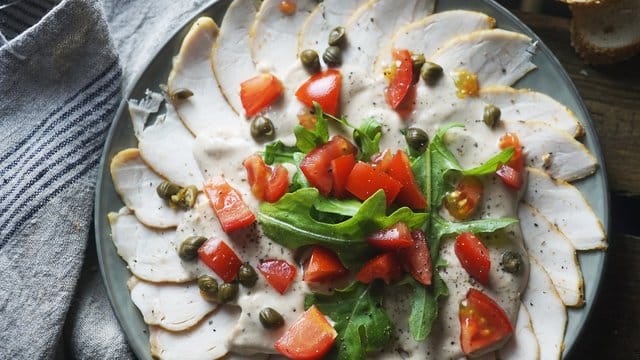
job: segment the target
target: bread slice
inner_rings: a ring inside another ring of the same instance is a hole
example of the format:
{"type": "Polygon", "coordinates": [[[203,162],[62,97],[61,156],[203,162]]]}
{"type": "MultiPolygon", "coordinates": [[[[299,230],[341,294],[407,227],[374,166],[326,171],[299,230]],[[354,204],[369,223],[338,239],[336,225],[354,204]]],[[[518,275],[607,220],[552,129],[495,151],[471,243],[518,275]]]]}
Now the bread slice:
{"type": "Polygon", "coordinates": [[[627,59],[640,52],[640,0],[620,0],[606,2],[602,4],[590,6],[576,5],[571,6],[573,17],[571,27],[572,44],[578,53],[588,64],[610,64],[627,59]]]}

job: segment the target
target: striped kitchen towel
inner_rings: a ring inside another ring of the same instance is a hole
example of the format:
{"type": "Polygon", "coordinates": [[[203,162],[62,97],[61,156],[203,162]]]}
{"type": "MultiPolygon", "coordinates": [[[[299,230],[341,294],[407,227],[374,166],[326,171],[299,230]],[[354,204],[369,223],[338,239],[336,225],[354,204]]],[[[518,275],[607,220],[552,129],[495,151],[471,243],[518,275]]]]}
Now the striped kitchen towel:
{"type": "Polygon", "coordinates": [[[86,251],[90,238],[96,171],[106,135],[122,97],[123,91],[173,29],[213,0],[0,0],[0,335],[0,359],[37,359],[59,357],[65,358],[126,359],[132,356],[114,317],[96,271],[95,254],[86,251]]]}

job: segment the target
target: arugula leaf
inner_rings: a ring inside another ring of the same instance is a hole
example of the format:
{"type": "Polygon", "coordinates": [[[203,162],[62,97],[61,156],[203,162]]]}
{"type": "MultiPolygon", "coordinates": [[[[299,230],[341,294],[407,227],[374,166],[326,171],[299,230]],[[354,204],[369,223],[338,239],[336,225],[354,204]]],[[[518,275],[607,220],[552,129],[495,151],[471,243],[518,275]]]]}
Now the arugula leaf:
{"type": "Polygon", "coordinates": [[[325,143],[328,141],[329,137],[328,123],[320,106],[318,103],[314,102],[314,109],[316,116],[315,130],[310,130],[298,124],[294,129],[294,133],[296,137],[296,147],[304,153],[307,153],[317,146],[325,143]]]}
{"type": "Polygon", "coordinates": [[[481,165],[471,169],[462,170],[462,175],[480,176],[494,173],[500,165],[507,163],[512,157],[515,151],[513,147],[509,147],[486,161],[481,165]]]}
{"type": "Polygon", "coordinates": [[[431,160],[429,151],[426,151],[421,154],[411,159],[411,168],[415,178],[418,185],[425,195],[427,200],[431,195],[431,160]]]}
{"type": "Polygon", "coordinates": [[[360,151],[358,158],[364,161],[369,161],[372,156],[380,152],[379,144],[382,133],[382,125],[372,117],[370,118],[364,119],[360,127],[353,130],[353,138],[360,151]]]}
{"type": "Polygon", "coordinates": [[[271,165],[275,163],[295,163],[294,158],[294,154],[300,151],[295,147],[288,146],[278,140],[278,141],[273,142],[266,145],[265,150],[262,155],[266,164],[271,165]]]}
{"type": "Polygon", "coordinates": [[[336,214],[350,217],[354,216],[362,205],[362,203],[355,199],[347,199],[341,200],[332,198],[318,197],[314,205],[315,209],[321,212],[336,214]]]}
{"type": "Polygon", "coordinates": [[[416,281],[412,276],[407,276],[397,284],[412,287],[413,294],[411,302],[411,310],[409,318],[409,329],[413,337],[417,341],[422,341],[428,337],[432,328],[433,323],[437,317],[438,313],[438,301],[440,297],[449,295],[448,290],[445,283],[442,279],[438,272],[433,271],[432,286],[426,286],[416,281]]]}
{"type": "Polygon", "coordinates": [[[415,213],[406,207],[400,208],[390,215],[386,215],[386,202],[384,193],[381,189],[365,201],[350,219],[335,224],[320,222],[312,217],[312,207],[320,196],[318,190],[314,188],[305,188],[286,194],[276,203],[262,203],[258,217],[265,235],[281,245],[293,249],[308,245],[319,244],[332,249],[339,257],[344,265],[350,268],[360,264],[362,260],[371,256],[372,250],[365,241],[365,237],[375,231],[388,227],[400,221],[404,222],[411,228],[417,228],[423,226],[429,216],[425,213],[415,213]]]}
{"type": "Polygon", "coordinates": [[[381,282],[374,282],[368,285],[359,282],[355,282],[346,288],[334,291],[331,295],[315,294],[307,295],[305,302],[305,308],[315,304],[323,313],[331,318],[335,323],[334,327],[338,333],[336,341],[337,359],[352,360],[365,359],[367,352],[383,349],[389,343],[395,327],[382,306],[383,298],[383,288],[381,282]]]}

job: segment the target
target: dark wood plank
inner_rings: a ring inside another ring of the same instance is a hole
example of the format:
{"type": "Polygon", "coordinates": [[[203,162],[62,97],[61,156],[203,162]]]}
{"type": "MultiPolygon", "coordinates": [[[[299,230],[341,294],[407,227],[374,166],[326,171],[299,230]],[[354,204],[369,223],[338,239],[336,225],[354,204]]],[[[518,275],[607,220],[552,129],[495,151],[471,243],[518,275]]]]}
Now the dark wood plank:
{"type": "Polygon", "coordinates": [[[575,83],[589,110],[594,121],[605,157],[606,166],[612,191],[629,194],[640,194],[640,152],[638,148],[640,144],[640,57],[636,57],[626,62],[617,65],[593,67],[586,64],[579,58],[570,45],[569,19],[519,12],[518,16],[537,33],[558,58],[575,83]]]}

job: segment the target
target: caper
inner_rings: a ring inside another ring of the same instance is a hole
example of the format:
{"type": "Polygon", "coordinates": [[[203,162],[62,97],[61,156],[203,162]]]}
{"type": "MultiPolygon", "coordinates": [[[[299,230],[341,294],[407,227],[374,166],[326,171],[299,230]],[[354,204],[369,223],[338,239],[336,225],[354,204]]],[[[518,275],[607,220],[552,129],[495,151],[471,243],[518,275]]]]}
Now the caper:
{"type": "Polygon", "coordinates": [[[269,140],[273,138],[275,134],[274,126],[270,119],[263,116],[260,116],[253,119],[250,127],[251,135],[255,140],[260,142],[269,140]]]}
{"type": "Polygon", "coordinates": [[[197,252],[199,248],[207,239],[201,236],[189,236],[182,242],[179,248],[178,253],[181,259],[188,261],[197,258],[197,252]]]}
{"type": "Polygon", "coordinates": [[[323,61],[330,67],[336,67],[342,64],[341,54],[341,49],[337,46],[329,46],[325,51],[323,54],[323,61]]]}
{"type": "Polygon", "coordinates": [[[488,104],[484,109],[483,120],[486,125],[490,127],[492,127],[500,120],[501,114],[501,109],[496,106],[492,104],[488,104]]]}
{"type": "Polygon", "coordinates": [[[162,198],[166,200],[170,200],[172,196],[176,195],[182,189],[180,186],[169,181],[163,181],[162,183],[158,185],[156,190],[158,195],[162,198]]]}
{"type": "Polygon", "coordinates": [[[237,277],[240,284],[246,287],[252,287],[257,283],[258,276],[254,268],[248,263],[243,263],[239,269],[237,277]]]}
{"type": "Polygon", "coordinates": [[[522,265],[522,256],[520,253],[512,251],[503,252],[501,260],[502,270],[509,273],[515,274],[519,272],[522,265]]]}
{"type": "Polygon", "coordinates": [[[320,71],[321,67],[319,60],[319,55],[315,50],[307,49],[301,52],[300,57],[301,62],[307,71],[311,73],[316,73],[320,71]]]}
{"type": "Polygon", "coordinates": [[[281,314],[272,308],[266,307],[260,311],[259,316],[260,321],[265,328],[269,329],[273,329],[278,328],[284,325],[284,320],[281,314]]]}
{"type": "Polygon", "coordinates": [[[181,189],[178,193],[172,196],[170,200],[171,204],[177,207],[180,207],[184,209],[188,209],[192,208],[195,204],[197,198],[198,190],[194,185],[191,185],[181,189]]]}
{"type": "Polygon", "coordinates": [[[179,88],[181,89],[176,89],[175,91],[171,92],[170,96],[171,100],[175,101],[178,100],[184,100],[194,95],[194,94],[191,90],[183,88],[179,88]]]}
{"type": "Polygon", "coordinates": [[[219,286],[218,293],[218,299],[221,303],[225,303],[233,300],[238,296],[239,287],[237,283],[224,283],[219,286]]]}
{"type": "Polygon", "coordinates": [[[442,76],[443,72],[442,67],[434,63],[427,61],[425,61],[420,70],[420,74],[422,78],[428,85],[432,85],[442,76]]]}
{"type": "Polygon", "coordinates": [[[417,83],[420,78],[420,72],[422,68],[423,65],[425,64],[426,60],[423,54],[419,53],[417,54],[412,54],[413,73],[412,80],[412,84],[413,84],[417,83]]]}
{"type": "Polygon", "coordinates": [[[412,128],[407,129],[405,136],[406,141],[409,147],[416,151],[416,152],[421,153],[425,151],[427,147],[429,140],[427,133],[423,130],[419,128],[412,128]]]}
{"type": "Polygon", "coordinates": [[[218,301],[218,294],[219,290],[218,283],[216,279],[208,275],[201,275],[198,279],[198,286],[200,290],[200,293],[202,297],[209,301],[218,301]]]}
{"type": "Polygon", "coordinates": [[[340,46],[344,43],[345,37],[345,28],[340,26],[335,28],[330,32],[328,40],[328,44],[331,46],[340,46]]]}

